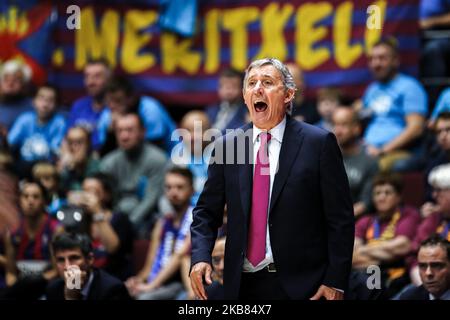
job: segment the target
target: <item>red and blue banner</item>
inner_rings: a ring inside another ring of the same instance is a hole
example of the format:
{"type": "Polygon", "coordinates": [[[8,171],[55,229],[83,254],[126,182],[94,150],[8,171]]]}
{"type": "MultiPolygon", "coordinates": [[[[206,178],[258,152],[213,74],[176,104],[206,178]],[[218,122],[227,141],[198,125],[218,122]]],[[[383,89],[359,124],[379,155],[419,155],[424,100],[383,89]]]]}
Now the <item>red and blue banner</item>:
{"type": "Polygon", "coordinates": [[[161,5],[159,0],[99,1],[4,1],[0,9],[0,61],[13,57],[20,57],[32,66],[36,83],[44,81],[46,77],[60,87],[67,102],[84,94],[82,78],[82,69],[88,59],[102,57],[108,60],[116,72],[128,75],[139,91],[155,96],[167,104],[203,106],[216,100],[217,77],[222,69],[229,66],[242,70],[254,59],[269,56],[275,57],[287,62],[296,62],[304,71],[309,95],[322,86],[339,86],[350,96],[359,97],[371,79],[367,69],[366,51],[383,36],[392,35],[398,39],[403,70],[413,75],[417,74],[419,53],[418,0],[354,0],[348,1],[326,0],[320,1],[220,0],[198,1],[198,13],[196,19],[196,31],[193,37],[184,37],[161,29],[159,22],[161,5]],[[67,23],[70,16],[66,9],[75,3],[80,9],[80,29],[69,29],[67,23]]]}

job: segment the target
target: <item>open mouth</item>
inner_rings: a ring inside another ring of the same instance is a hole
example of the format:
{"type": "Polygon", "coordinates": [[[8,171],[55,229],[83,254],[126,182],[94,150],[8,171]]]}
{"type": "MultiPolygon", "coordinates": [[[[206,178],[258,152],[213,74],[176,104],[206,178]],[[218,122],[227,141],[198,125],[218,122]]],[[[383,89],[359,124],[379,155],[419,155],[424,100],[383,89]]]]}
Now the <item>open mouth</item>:
{"type": "Polygon", "coordinates": [[[260,102],[262,101],[254,103],[254,107],[256,112],[263,112],[267,109],[268,105],[264,102],[260,102]]]}

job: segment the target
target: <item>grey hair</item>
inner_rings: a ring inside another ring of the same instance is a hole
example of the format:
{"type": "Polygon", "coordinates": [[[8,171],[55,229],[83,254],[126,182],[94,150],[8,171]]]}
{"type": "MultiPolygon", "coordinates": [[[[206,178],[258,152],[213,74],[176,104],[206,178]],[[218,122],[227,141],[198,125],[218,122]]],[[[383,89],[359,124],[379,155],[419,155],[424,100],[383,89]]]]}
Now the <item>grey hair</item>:
{"type": "Polygon", "coordinates": [[[429,184],[435,188],[445,189],[450,188],[450,164],[443,164],[445,165],[440,165],[436,167],[430,172],[428,176],[428,180],[429,184]]]}
{"type": "Polygon", "coordinates": [[[0,75],[0,79],[3,80],[3,79],[6,75],[18,72],[21,72],[23,76],[23,79],[25,83],[29,81],[31,79],[32,75],[32,71],[30,67],[26,64],[18,60],[16,60],[12,59],[7,61],[1,66],[0,75]]]}
{"type": "MultiPolygon", "coordinates": [[[[283,84],[286,90],[290,89],[297,90],[294,79],[292,75],[286,65],[279,60],[275,58],[265,58],[263,59],[255,60],[249,65],[245,72],[243,84],[243,90],[245,90],[248,78],[249,73],[253,68],[257,68],[261,67],[265,65],[271,65],[277,69],[280,72],[283,84]]],[[[293,107],[293,99],[292,99],[286,111],[290,115],[293,107]]]]}

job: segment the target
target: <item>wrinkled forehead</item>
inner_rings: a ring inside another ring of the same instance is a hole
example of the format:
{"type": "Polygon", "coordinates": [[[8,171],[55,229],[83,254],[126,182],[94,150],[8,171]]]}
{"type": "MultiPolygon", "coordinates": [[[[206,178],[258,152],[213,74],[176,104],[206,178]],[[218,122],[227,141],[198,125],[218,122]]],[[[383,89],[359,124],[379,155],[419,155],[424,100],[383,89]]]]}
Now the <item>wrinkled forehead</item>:
{"type": "Polygon", "coordinates": [[[280,71],[274,66],[270,64],[266,64],[259,66],[249,67],[248,71],[247,72],[247,79],[258,76],[263,77],[269,77],[278,79],[282,80],[282,75],[280,71]]]}

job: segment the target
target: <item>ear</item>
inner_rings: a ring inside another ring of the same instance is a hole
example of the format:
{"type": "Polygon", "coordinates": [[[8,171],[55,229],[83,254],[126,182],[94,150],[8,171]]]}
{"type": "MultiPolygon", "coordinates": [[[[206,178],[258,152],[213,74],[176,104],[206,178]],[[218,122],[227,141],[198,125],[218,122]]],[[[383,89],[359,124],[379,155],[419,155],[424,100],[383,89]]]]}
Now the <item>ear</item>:
{"type": "Polygon", "coordinates": [[[285,95],[284,103],[286,104],[290,102],[294,97],[295,95],[295,91],[297,90],[290,88],[286,90],[285,95]]]}

